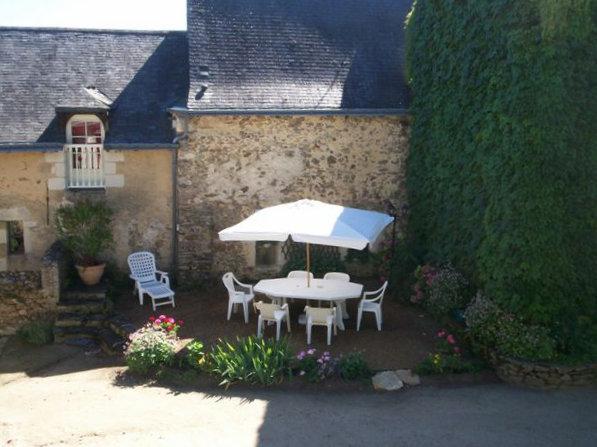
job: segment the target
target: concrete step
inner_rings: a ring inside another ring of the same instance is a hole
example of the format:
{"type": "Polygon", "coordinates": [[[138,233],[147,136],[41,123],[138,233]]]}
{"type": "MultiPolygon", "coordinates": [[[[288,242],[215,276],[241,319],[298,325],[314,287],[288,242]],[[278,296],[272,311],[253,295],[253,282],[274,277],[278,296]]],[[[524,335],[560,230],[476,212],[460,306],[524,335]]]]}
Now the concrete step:
{"type": "Polygon", "coordinates": [[[105,319],[105,314],[101,313],[92,313],[88,314],[70,313],[65,312],[59,314],[55,322],[55,326],[60,327],[101,327],[105,319]]]}
{"type": "Polygon", "coordinates": [[[79,338],[85,338],[96,339],[98,336],[99,328],[89,327],[59,327],[55,326],[53,330],[54,334],[54,342],[59,343],[66,341],[64,340],[79,338]]]}
{"type": "Polygon", "coordinates": [[[92,300],[97,299],[101,299],[106,298],[107,290],[107,286],[104,282],[94,286],[85,286],[81,284],[77,284],[69,288],[61,293],[61,297],[64,299],[92,300]]]}

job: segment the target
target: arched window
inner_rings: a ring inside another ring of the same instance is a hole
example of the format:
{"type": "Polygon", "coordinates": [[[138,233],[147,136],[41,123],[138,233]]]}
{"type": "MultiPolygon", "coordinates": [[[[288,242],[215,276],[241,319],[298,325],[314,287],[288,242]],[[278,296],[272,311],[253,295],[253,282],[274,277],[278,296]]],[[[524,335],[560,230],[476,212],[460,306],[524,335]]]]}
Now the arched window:
{"type": "Polygon", "coordinates": [[[104,140],[104,127],[100,118],[95,115],[86,114],[84,115],[74,115],[68,120],[66,128],[66,135],[67,143],[72,144],[102,144],[104,140]]]}

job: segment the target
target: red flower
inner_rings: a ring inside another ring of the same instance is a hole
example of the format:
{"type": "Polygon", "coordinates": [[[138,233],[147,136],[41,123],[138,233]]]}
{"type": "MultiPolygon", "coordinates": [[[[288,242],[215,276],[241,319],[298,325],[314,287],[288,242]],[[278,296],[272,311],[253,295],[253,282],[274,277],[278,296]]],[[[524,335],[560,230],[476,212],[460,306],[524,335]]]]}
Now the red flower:
{"type": "Polygon", "coordinates": [[[154,322],[155,321],[155,317],[154,316],[150,316],[149,319],[150,322],[154,322]]]}
{"type": "Polygon", "coordinates": [[[441,330],[437,333],[437,337],[442,338],[446,336],[446,333],[443,329],[441,330]]]}
{"type": "Polygon", "coordinates": [[[457,354],[461,352],[460,348],[456,346],[457,347],[453,347],[455,348],[453,349],[456,354],[457,352],[457,354]]]}
{"type": "Polygon", "coordinates": [[[178,325],[182,326],[183,324],[184,326],[184,321],[182,320],[178,320],[178,325]]]}
{"type": "Polygon", "coordinates": [[[168,326],[167,325],[166,330],[169,332],[173,330],[173,326],[168,326]]]}
{"type": "Polygon", "coordinates": [[[456,342],[456,341],[453,335],[451,334],[449,334],[446,338],[447,342],[450,344],[455,344],[456,342]]]}

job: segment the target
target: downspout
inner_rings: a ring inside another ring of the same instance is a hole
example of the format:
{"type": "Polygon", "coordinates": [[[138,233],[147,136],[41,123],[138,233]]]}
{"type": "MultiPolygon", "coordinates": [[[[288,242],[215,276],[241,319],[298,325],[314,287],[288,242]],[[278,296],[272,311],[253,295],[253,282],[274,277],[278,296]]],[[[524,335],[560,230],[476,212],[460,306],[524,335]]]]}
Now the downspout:
{"type": "Polygon", "coordinates": [[[172,252],[171,270],[173,271],[175,283],[178,281],[178,237],[179,223],[178,200],[178,157],[179,147],[177,143],[188,140],[188,124],[186,118],[180,118],[180,116],[175,115],[175,119],[182,121],[182,131],[177,132],[177,136],[173,139],[172,143],[177,145],[172,152],[172,160],[171,164],[172,174],[172,246],[171,252],[172,252]]]}

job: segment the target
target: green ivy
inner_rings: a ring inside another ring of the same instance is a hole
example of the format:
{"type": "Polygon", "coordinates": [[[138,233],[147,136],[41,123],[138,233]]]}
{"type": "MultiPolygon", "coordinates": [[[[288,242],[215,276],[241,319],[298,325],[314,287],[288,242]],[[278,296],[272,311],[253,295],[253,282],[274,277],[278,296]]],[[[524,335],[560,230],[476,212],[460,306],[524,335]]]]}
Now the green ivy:
{"type": "Polygon", "coordinates": [[[408,184],[411,213],[409,225],[416,245],[425,248],[428,260],[453,263],[506,310],[524,318],[529,323],[545,325],[561,336],[561,350],[585,349],[574,344],[574,326],[580,316],[586,327],[597,325],[597,186],[596,179],[597,75],[596,0],[526,0],[417,0],[407,22],[409,80],[413,91],[411,147],[408,163],[408,184]]]}

